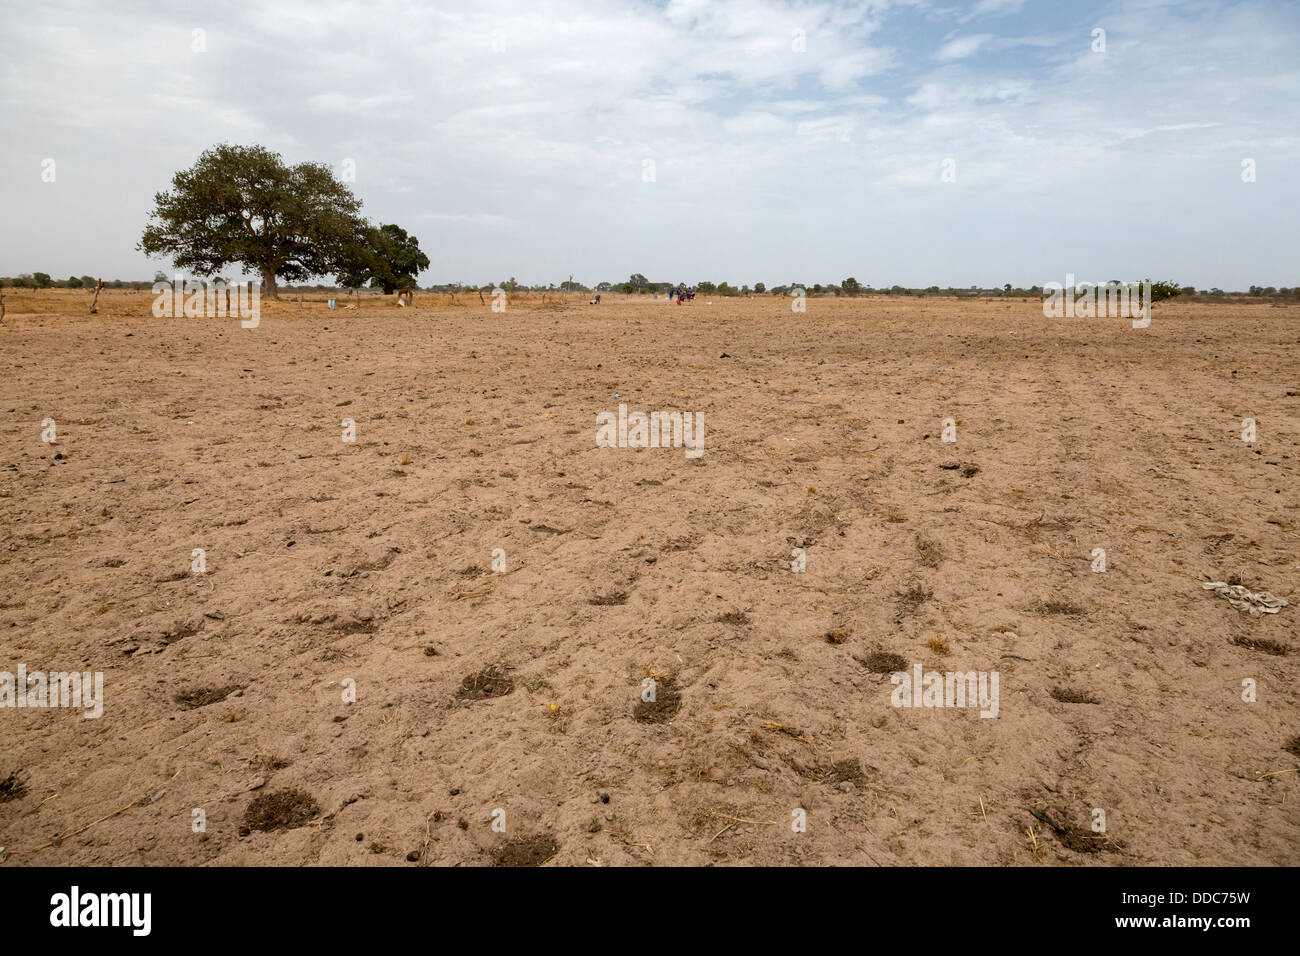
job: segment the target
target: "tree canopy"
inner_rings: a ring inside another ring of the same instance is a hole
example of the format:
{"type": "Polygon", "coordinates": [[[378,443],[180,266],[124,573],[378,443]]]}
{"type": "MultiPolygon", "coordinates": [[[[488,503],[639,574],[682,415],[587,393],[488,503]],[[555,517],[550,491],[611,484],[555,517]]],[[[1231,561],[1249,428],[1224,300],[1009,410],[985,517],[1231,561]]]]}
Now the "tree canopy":
{"type": "Polygon", "coordinates": [[[305,162],[289,167],[280,155],[263,147],[221,144],[205,151],[192,168],[175,173],[171,190],[155,194],[155,206],[137,248],[151,256],[169,256],[177,268],[191,269],[201,275],[215,275],[233,265],[260,273],[264,295],[276,296],[276,278],[297,282],[314,275],[334,274],[346,265],[359,237],[369,228],[359,214],[361,203],[325,164],[305,162]]]}
{"type": "Polygon", "coordinates": [[[417,237],[410,235],[397,224],[385,224],[377,228],[368,226],[350,245],[336,275],[340,284],[352,288],[358,288],[368,285],[389,295],[401,288],[414,288],[417,284],[417,276],[429,267],[431,261],[420,249],[417,237]]]}

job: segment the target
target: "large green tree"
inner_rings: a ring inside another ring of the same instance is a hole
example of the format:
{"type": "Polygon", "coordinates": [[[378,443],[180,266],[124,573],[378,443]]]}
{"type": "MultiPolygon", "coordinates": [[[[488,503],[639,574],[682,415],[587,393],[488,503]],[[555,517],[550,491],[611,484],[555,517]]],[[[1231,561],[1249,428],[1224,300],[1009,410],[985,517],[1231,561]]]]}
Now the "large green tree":
{"type": "Polygon", "coordinates": [[[276,278],[294,281],[335,273],[366,226],[359,214],[360,202],[325,164],[306,162],[289,167],[279,154],[262,147],[221,144],[204,152],[192,168],[174,174],[171,191],[156,193],[155,206],[138,248],[150,256],[170,258],[175,266],[205,276],[215,275],[233,265],[261,275],[262,294],[277,297],[276,278]]]}
{"type": "Polygon", "coordinates": [[[385,224],[377,228],[369,226],[349,247],[338,267],[337,278],[340,284],[350,288],[370,287],[382,289],[384,293],[390,294],[401,288],[416,288],[418,275],[430,267],[430,259],[420,250],[418,239],[395,224],[385,224]]]}

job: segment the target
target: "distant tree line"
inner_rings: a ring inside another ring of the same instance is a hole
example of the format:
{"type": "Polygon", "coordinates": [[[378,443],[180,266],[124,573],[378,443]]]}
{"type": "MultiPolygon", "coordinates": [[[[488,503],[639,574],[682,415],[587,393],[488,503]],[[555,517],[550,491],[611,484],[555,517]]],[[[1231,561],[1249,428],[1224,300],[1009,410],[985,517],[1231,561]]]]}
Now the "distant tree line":
{"type": "MultiPolygon", "coordinates": [[[[879,295],[895,296],[1000,297],[1040,297],[1045,294],[1043,286],[1018,287],[1006,282],[1000,287],[943,287],[932,285],[922,288],[897,285],[876,287],[862,284],[854,277],[849,277],[838,283],[816,283],[792,282],[769,286],[762,282],[737,287],[727,282],[699,281],[695,283],[677,282],[654,282],[647,280],[643,274],[635,273],[626,281],[620,283],[600,282],[589,291],[620,291],[626,294],[649,294],[664,293],[675,287],[691,287],[702,293],[720,296],[761,295],[788,296],[796,289],[802,289],[807,296],[834,296],[853,297],[879,295]]],[[[1165,281],[1153,283],[1153,299],[1157,301],[1178,296],[1250,295],[1255,296],[1300,296],[1300,286],[1288,288],[1251,286],[1249,293],[1224,291],[1218,288],[1202,290],[1165,281]]],[[[1107,284],[1120,285],[1119,279],[1107,284]]]]}
{"type": "MultiPolygon", "coordinates": [[[[523,284],[512,278],[490,283],[448,282],[417,286],[412,275],[420,265],[418,246],[401,228],[391,224],[373,229],[368,263],[363,255],[353,261],[354,273],[342,275],[337,283],[293,283],[280,286],[281,291],[304,292],[336,292],[367,287],[387,293],[406,286],[430,293],[490,292],[498,288],[511,292],[666,294],[673,288],[690,287],[703,294],[723,297],[758,295],[789,296],[796,288],[813,297],[938,296],[965,298],[1012,297],[1042,297],[1044,293],[1042,286],[1016,287],[1008,282],[1001,287],[907,287],[896,285],[876,288],[851,276],[838,283],[785,283],[769,287],[762,281],[737,287],[727,282],[651,281],[638,272],[622,283],[602,281],[590,286],[572,279],[546,284],[523,284]]],[[[1166,281],[1153,283],[1153,300],[1157,302],[1177,296],[1190,297],[1250,296],[1255,297],[1300,297],[1300,287],[1250,286],[1246,292],[1196,288],[1166,281]]],[[[49,288],[94,289],[97,279],[86,274],[58,281],[42,271],[0,278],[0,287],[43,289],[49,288]]],[[[172,277],[158,270],[152,281],[112,279],[104,282],[105,289],[148,290],[158,281],[169,281],[172,277]]],[[[1106,284],[1122,284],[1117,279],[1106,284]]]]}

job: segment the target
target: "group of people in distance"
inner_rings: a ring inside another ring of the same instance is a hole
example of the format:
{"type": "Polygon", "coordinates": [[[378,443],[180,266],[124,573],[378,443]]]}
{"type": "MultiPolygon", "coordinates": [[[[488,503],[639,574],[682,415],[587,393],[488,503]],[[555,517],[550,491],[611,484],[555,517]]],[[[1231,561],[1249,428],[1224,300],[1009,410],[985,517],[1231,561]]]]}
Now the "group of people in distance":
{"type": "MultiPolygon", "coordinates": [[[[693,300],[695,297],[695,290],[685,287],[676,287],[669,290],[669,299],[679,305],[686,300],[693,300]]],[[[589,300],[589,304],[594,305],[599,305],[601,300],[601,294],[597,293],[594,298],[589,300]]]]}

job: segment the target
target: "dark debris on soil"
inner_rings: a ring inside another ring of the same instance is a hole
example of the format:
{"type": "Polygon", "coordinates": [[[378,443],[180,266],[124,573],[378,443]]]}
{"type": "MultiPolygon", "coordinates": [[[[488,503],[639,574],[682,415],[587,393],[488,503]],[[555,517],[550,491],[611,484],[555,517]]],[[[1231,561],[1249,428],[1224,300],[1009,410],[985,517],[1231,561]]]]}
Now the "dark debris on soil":
{"type": "Polygon", "coordinates": [[[245,813],[244,824],[249,830],[272,831],[296,828],[303,826],[319,813],[319,808],[313,797],[304,791],[292,788],[259,795],[251,801],[245,813]]]}
{"type": "Polygon", "coordinates": [[[1099,700],[1089,693],[1074,687],[1058,687],[1052,689],[1050,694],[1055,700],[1066,703],[1098,704],[1099,700]]]}
{"type": "Polygon", "coordinates": [[[649,723],[663,723],[672,719],[680,710],[682,698],[673,678],[667,677],[655,683],[654,700],[648,701],[643,698],[638,701],[634,709],[634,716],[637,721],[649,723]]]}
{"type": "Polygon", "coordinates": [[[859,658],[859,662],[871,672],[879,674],[890,674],[901,671],[905,671],[908,667],[908,660],[901,655],[889,652],[875,651],[863,658],[859,658]]]}
{"type": "Polygon", "coordinates": [[[529,837],[523,837],[512,839],[491,851],[493,865],[500,867],[527,867],[540,866],[558,854],[559,846],[554,838],[546,834],[539,834],[529,837]]]}
{"type": "Polygon", "coordinates": [[[1276,656],[1284,656],[1290,653],[1290,647],[1280,642],[1265,638],[1243,637],[1238,637],[1232,643],[1242,647],[1276,656]]]}
{"type": "Polygon", "coordinates": [[[746,625],[750,623],[750,619],[744,612],[732,611],[719,615],[714,618],[714,622],[738,626],[746,625]]]}
{"type": "Polygon", "coordinates": [[[6,777],[0,780],[0,803],[21,799],[28,792],[24,781],[20,778],[21,771],[13,771],[6,777]]]}
{"type": "Polygon", "coordinates": [[[175,701],[185,709],[194,709],[223,701],[232,693],[242,689],[239,685],[231,684],[219,687],[199,687],[178,693],[175,697],[175,701]]]}
{"type": "Polygon", "coordinates": [[[514,683],[505,673],[503,668],[493,666],[465,677],[457,694],[458,698],[465,700],[481,700],[505,696],[514,691],[514,683]]]}

